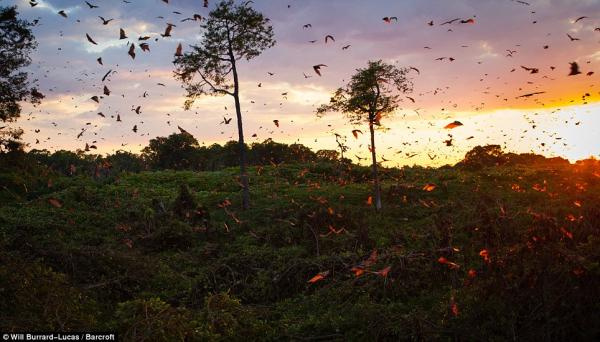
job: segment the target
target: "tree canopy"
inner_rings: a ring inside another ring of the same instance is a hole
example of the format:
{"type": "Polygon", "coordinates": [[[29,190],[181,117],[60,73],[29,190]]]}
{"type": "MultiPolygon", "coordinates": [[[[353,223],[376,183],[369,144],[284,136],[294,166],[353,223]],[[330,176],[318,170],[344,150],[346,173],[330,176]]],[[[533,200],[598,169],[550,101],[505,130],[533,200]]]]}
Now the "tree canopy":
{"type": "Polygon", "coordinates": [[[198,142],[190,133],[182,133],[178,134],[172,134],[168,137],[157,137],[149,141],[149,145],[142,150],[144,158],[148,160],[149,164],[153,165],[154,167],[178,169],[189,169],[194,162],[195,156],[195,152],[198,147],[198,142]]]}
{"type": "Polygon", "coordinates": [[[275,45],[273,29],[269,23],[269,19],[247,5],[235,5],[233,0],[221,1],[209,14],[206,21],[201,25],[203,32],[200,45],[191,46],[191,51],[178,58],[174,61],[176,67],[175,76],[185,84],[188,95],[185,105],[189,109],[196,99],[203,95],[229,95],[234,96],[235,88],[234,70],[236,60],[250,60],[260,55],[262,51],[275,45]]]}
{"type": "Polygon", "coordinates": [[[0,118],[3,122],[12,121],[19,117],[21,109],[19,102],[26,100],[31,102],[38,103],[43,96],[36,88],[32,88],[30,82],[28,73],[22,69],[26,67],[32,62],[28,54],[37,46],[34,36],[31,31],[32,23],[18,18],[18,13],[15,7],[0,7],[0,118]]]}
{"type": "Polygon", "coordinates": [[[351,123],[356,124],[363,122],[373,122],[378,125],[381,118],[389,115],[397,109],[400,95],[412,91],[412,82],[407,78],[410,68],[400,68],[382,61],[368,61],[368,66],[357,70],[346,86],[339,88],[332,97],[329,104],[323,105],[317,109],[317,114],[321,116],[328,112],[341,112],[346,114],[351,123]]]}

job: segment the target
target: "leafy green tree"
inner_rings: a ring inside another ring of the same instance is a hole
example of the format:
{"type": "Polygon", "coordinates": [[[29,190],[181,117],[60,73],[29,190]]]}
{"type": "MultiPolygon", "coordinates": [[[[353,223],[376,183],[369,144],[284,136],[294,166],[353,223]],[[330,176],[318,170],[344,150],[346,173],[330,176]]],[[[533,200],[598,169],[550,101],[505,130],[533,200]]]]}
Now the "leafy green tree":
{"type": "MultiPolygon", "coordinates": [[[[35,24],[18,18],[16,7],[0,7],[0,120],[4,123],[16,120],[20,115],[21,110],[20,101],[28,101],[34,103],[39,103],[43,95],[30,85],[29,74],[22,69],[29,65],[31,61],[29,54],[36,46],[36,42],[30,28],[35,24]]],[[[15,130],[2,126],[0,130],[0,152],[5,151],[17,150],[22,147],[18,140],[22,134],[22,130],[15,130]]]]}
{"type": "Polygon", "coordinates": [[[504,154],[500,145],[488,145],[484,146],[476,146],[471,150],[466,153],[464,158],[461,163],[467,168],[474,169],[480,169],[484,167],[496,166],[500,165],[506,162],[506,158],[504,154]]]}
{"type": "Polygon", "coordinates": [[[294,143],[296,144],[289,145],[290,161],[303,163],[307,162],[312,161],[316,158],[316,154],[310,148],[298,143],[294,143]]]}
{"type": "Polygon", "coordinates": [[[275,142],[270,138],[261,143],[253,143],[251,147],[251,155],[250,162],[256,165],[263,165],[271,163],[278,164],[285,162],[289,162],[293,160],[291,154],[292,152],[288,145],[280,143],[275,142]]]}
{"type": "Polygon", "coordinates": [[[206,170],[215,171],[224,167],[224,162],[222,157],[223,151],[223,146],[216,143],[214,143],[207,148],[207,157],[206,170]]]}
{"type": "Polygon", "coordinates": [[[316,157],[321,160],[324,161],[329,162],[333,162],[338,161],[340,157],[340,153],[338,151],[334,150],[329,150],[321,149],[323,150],[318,150],[316,153],[316,157]]]}
{"type": "Polygon", "coordinates": [[[176,70],[175,75],[186,87],[188,94],[185,106],[188,110],[198,97],[205,95],[219,96],[226,95],[233,97],[236,111],[237,119],[240,170],[243,189],[242,202],[244,210],[249,207],[249,200],[248,178],[246,172],[246,149],[244,138],[241,107],[240,102],[240,84],[238,70],[238,62],[242,60],[250,60],[260,55],[265,50],[275,45],[273,30],[268,18],[248,6],[249,2],[242,5],[236,5],[233,0],[221,1],[209,14],[206,21],[201,25],[203,32],[202,40],[200,45],[190,46],[193,50],[175,59],[176,70]]]}
{"type": "Polygon", "coordinates": [[[374,182],[374,192],[377,210],[381,210],[381,191],[379,183],[378,166],[376,155],[375,134],[375,126],[381,126],[380,120],[391,115],[397,108],[401,94],[412,91],[412,83],[407,77],[410,69],[397,67],[379,60],[374,62],[369,60],[367,68],[358,69],[346,86],[337,90],[332,97],[329,104],[322,105],[317,110],[317,115],[321,116],[328,112],[343,112],[352,124],[357,124],[365,122],[369,124],[371,141],[370,148],[372,156],[372,174],[374,182]]]}
{"type": "Polygon", "coordinates": [[[149,145],[142,150],[143,157],[153,168],[182,170],[183,169],[191,169],[196,162],[198,143],[196,139],[189,133],[175,133],[167,137],[158,137],[150,140],[149,145]]]}
{"type": "MultiPolygon", "coordinates": [[[[239,143],[232,140],[225,143],[222,147],[220,153],[218,157],[223,164],[224,167],[233,167],[239,164],[239,143]]],[[[244,151],[248,151],[248,145],[243,146],[244,151]]]]}
{"type": "Polygon", "coordinates": [[[46,164],[53,170],[62,174],[71,176],[77,174],[89,174],[93,171],[97,156],[91,155],[86,155],[80,151],[78,154],[71,151],[63,150],[59,150],[49,155],[46,151],[42,151],[34,150],[29,153],[29,155],[46,164]]]}
{"type": "Polygon", "coordinates": [[[307,147],[300,144],[293,144],[289,145],[282,143],[275,142],[270,137],[262,142],[256,142],[251,145],[249,163],[253,165],[267,165],[271,163],[277,164],[284,163],[294,163],[314,161],[317,155],[307,147]]]}
{"type": "Polygon", "coordinates": [[[22,144],[20,140],[23,133],[23,129],[12,129],[2,126],[0,129],[0,155],[4,152],[18,151],[22,151],[22,144]]]}
{"type": "Polygon", "coordinates": [[[137,155],[126,151],[118,150],[113,154],[107,156],[105,160],[109,163],[114,170],[118,172],[133,172],[135,173],[140,172],[145,169],[143,160],[137,155]]]}

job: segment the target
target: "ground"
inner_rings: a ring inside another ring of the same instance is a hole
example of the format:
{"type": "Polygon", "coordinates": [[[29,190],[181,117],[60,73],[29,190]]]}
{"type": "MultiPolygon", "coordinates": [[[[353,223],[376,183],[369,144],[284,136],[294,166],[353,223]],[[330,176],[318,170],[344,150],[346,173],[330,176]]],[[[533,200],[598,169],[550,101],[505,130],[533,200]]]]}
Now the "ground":
{"type": "Polygon", "coordinates": [[[582,340],[600,338],[600,202],[600,169],[596,166],[547,164],[494,166],[471,170],[460,167],[384,169],[383,210],[378,212],[368,203],[371,190],[368,168],[327,163],[251,167],[251,209],[242,211],[236,168],[213,172],[161,171],[121,174],[98,177],[53,175],[47,184],[28,189],[25,198],[4,190],[0,212],[0,330],[80,330],[117,331],[124,340],[430,340],[434,339],[489,340],[582,340]]]}

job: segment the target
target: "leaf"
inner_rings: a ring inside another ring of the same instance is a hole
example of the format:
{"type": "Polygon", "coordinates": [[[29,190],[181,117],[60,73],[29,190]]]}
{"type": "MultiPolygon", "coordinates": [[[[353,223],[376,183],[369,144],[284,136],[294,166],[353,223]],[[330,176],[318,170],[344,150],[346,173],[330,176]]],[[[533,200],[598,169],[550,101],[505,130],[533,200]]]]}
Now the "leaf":
{"type": "Polygon", "coordinates": [[[391,269],[391,266],[387,266],[387,267],[383,269],[376,272],[375,273],[380,276],[385,277],[383,278],[387,277],[391,269]]]}
{"type": "Polygon", "coordinates": [[[221,202],[222,203],[217,204],[218,207],[223,208],[230,206],[232,204],[230,200],[228,199],[226,199],[221,202]]]}
{"type": "Polygon", "coordinates": [[[450,305],[452,314],[455,316],[458,316],[459,314],[459,310],[454,298],[453,296],[451,299],[450,305]]]}
{"type": "Polygon", "coordinates": [[[378,253],[376,249],[372,251],[368,259],[362,262],[358,267],[365,268],[370,266],[376,263],[378,258],[378,253]]]}
{"type": "Polygon", "coordinates": [[[438,261],[439,263],[447,265],[450,269],[457,269],[461,266],[453,262],[448,261],[445,257],[441,256],[443,257],[438,258],[438,261]]]}
{"type": "Polygon", "coordinates": [[[573,238],[573,234],[569,231],[567,230],[563,227],[560,228],[560,229],[563,234],[567,237],[572,240],[573,238]]]}
{"type": "Polygon", "coordinates": [[[116,225],[115,229],[119,231],[126,232],[130,231],[132,227],[126,224],[125,224],[120,223],[116,225]]]}
{"type": "Polygon", "coordinates": [[[351,268],[351,271],[354,272],[355,277],[358,277],[365,273],[365,272],[364,268],[357,266],[351,268]]]}
{"type": "Polygon", "coordinates": [[[64,205],[57,199],[53,198],[49,198],[48,200],[49,204],[55,207],[56,208],[60,208],[64,205]]]}
{"type": "Polygon", "coordinates": [[[418,199],[419,202],[425,207],[430,208],[431,206],[431,204],[427,202],[422,200],[423,199],[418,199]]]}
{"type": "Polygon", "coordinates": [[[324,272],[321,272],[316,275],[309,280],[308,279],[308,283],[315,283],[326,278],[329,274],[331,272],[327,271],[322,271],[324,272]]]}
{"type": "Polygon", "coordinates": [[[479,254],[484,260],[485,262],[489,262],[489,251],[488,253],[487,249],[484,249],[480,251],[479,254]]]}
{"type": "Polygon", "coordinates": [[[326,235],[333,233],[337,235],[338,235],[346,231],[345,228],[341,228],[337,230],[336,231],[335,227],[330,224],[329,226],[328,224],[329,233],[326,235]]]}
{"type": "Polygon", "coordinates": [[[427,184],[423,187],[424,192],[425,191],[430,192],[436,189],[437,186],[436,185],[432,183],[429,183],[427,184]]]}

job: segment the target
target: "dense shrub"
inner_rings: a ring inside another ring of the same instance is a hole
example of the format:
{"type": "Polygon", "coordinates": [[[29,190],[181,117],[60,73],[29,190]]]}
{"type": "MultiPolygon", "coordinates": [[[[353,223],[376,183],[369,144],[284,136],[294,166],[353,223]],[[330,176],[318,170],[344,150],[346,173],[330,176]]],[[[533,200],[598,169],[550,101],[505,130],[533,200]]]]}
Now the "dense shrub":
{"type": "Polygon", "coordinates": [[[16,257],[0,252],[0,329],[4,331],[21,331],[25,330],[36,331],[62,331],[85,330],[98,325],[98,313],[96,304],[79,289],[73,286],[65,275],[54,271],[41,263],[33,261],[23,261],[21,256],[16,257]]]}
{"type": "Polygon", "coordinates": [[[367,200],[371,193],[370,168],[334,162],[277,163],[250,168],[253,208],[239,211],[240,198],[237,167],[214,172],[170,171],[123,173],[113,178],[86,173],[62,174],[36,162],[21,175],[6,167],[0,175],[40,181],[24,194],[6,197],[0,208],[0,329],[19,330],[35,327],[49,328],[118,330],[123,339],[136,340],[519,340],[597,340],[600,334],[597,314],[600,310],[600,209],[597,198],[600,187],[598,162],[591,160],[573,165],[548,160],[527,164],[509,162],[493,167],[484,155],[481,169],[409,167],[383,170],[384,208],[377,214],[367,200]],[[60,314],[47,310],[48,306],[62,309],[60,314]]]}

